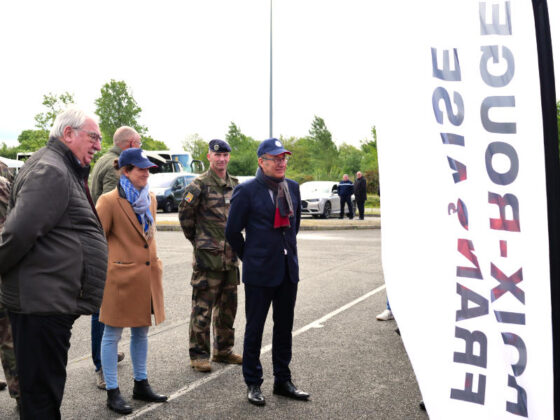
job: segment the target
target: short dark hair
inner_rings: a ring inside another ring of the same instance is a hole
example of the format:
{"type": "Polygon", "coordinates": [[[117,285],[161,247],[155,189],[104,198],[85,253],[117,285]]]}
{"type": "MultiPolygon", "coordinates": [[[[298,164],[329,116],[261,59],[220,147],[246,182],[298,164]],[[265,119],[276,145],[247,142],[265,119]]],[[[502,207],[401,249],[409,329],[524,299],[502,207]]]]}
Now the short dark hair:
{"type": "Polygon", "coordinates": [[[124,170],[127,172],[133,171],[134,165],[130,164],[126,165],[121,168],[119,168],[119,160],[120,159],[116,158],[113,163],[113,168],[118,171],[124,170]]]}

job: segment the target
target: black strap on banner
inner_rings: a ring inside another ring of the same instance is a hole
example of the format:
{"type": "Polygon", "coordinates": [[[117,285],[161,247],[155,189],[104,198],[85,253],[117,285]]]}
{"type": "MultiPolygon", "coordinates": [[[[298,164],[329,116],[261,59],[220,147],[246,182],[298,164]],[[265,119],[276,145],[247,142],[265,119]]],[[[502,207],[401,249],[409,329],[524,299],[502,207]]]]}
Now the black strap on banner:
{"type": "Polygon", "coordinates": [[[560,172],[558,140],[558,129],[554,69],[549,18],[546,0],[532,0],[534,14],[540,79],[540,89],[542,109],[546,179],[549,244],[550,275],[551,283],[551,297],[553,340],[554,407],[554,418],[560,419],[560,172]]]}

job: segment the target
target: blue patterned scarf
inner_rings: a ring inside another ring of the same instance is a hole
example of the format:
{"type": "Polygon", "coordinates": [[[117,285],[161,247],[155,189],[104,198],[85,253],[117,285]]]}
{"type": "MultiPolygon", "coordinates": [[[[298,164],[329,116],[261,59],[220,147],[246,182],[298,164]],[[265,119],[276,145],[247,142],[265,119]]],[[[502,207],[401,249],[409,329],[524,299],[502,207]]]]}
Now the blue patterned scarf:
{"type": "Polygon", "coordinates": [[[150,206],[150,198],[148,185],[139,191],[137,190],[125,175],[120,175],[120,184],[140,223],[144,227],[144,232],[148,232],[149,227],[153,224],[154,220],[149,208],[150,206]]]}

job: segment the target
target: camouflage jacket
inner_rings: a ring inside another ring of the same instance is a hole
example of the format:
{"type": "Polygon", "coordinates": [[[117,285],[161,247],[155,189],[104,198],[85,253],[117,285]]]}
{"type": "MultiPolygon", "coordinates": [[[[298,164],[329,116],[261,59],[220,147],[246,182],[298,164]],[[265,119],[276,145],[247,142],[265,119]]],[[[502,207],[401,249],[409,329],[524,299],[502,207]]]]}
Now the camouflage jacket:
{"type": "Polygon", "coordinates": [[[119,147],[113,146],[109,151],[99,158],[94,167],[91,176],[91,196],[95,205],[100,196],[113,190],[117,185],[119,181],[119,176],[113,165],[114,160],[119,158],[120,154],[122,151],[119,147]]]}
{"type": "Polygon", "coordinates": [[[179,220],[185,236],[193,245],[194,249],[193,256],[193,268],[203,271],[223,271],[230,270],[238,266],[237,257],[229,244],[225,239],[225,228],[230,206],[230,202],[234,187],[238,184],[237,179],[227,174],[225,180],[220,178],[211,169],[199,176],[188,185],[179,207],[179,220]]]}

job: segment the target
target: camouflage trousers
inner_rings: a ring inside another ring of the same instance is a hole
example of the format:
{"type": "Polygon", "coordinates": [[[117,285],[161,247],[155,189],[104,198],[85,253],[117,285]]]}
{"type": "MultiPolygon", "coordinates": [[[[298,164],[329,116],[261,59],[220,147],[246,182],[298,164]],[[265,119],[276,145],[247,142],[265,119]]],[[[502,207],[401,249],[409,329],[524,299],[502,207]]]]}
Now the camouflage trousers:
{"type": "Polygon", "coordinates": [[[191,284],[193,288],[192,299],[192,310],[190,320],[189,354],[191,359],[210,359],[210,323],[213,327],[213,355],[226,355],[231,353],[234,343],[234,335],[235,331],[233,326],[237,310],[237,287],[239,283],[239,269],[227,270],[229,271],[204,271],[194,270],[191,284]]]}
{"type": "Polygon", "coordinates": [[[11,397],[18,399],[20,394],[19,381],[16,369],[16,360],[15,356],[12,332],[7,310],[0,304],[0,357],[9,391],[11,397]]]}

